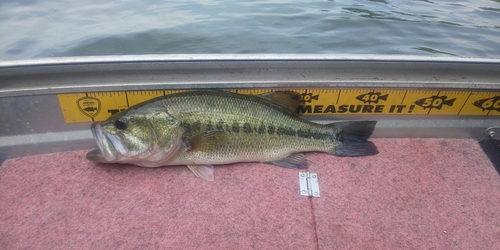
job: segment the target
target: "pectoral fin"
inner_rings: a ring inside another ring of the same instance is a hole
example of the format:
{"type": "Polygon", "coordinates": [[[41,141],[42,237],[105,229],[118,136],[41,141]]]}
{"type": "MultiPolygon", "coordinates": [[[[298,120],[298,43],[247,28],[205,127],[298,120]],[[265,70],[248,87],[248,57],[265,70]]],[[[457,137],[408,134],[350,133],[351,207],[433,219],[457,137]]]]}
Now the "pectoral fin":
{"type": "Polygon", "coordinates": [[[283,167],[287,168],[291,168],[304,169],[308,167],[308,163],[306,158],[304,154],[299,153],[297,154],[291,155],[285,158],[278,160],[269,162],[269,163],[283,167]]]}
{"type": "Polygon", "coordinates": [[[187,149],[188,152],[193,151],[195,151],[203,147],[209,147],[213,144],[223,140],[225,139],[224,134],[222,130],[212,130],[204,133],[195,135],[190,137],[183,140],[183,143],[187,149]]]}
{"type": "Polygon", "coordinates": [[[187,166],[196,176],[208,181],[214,181],[213,166],[211,165],[189,165],[187,166]]]}

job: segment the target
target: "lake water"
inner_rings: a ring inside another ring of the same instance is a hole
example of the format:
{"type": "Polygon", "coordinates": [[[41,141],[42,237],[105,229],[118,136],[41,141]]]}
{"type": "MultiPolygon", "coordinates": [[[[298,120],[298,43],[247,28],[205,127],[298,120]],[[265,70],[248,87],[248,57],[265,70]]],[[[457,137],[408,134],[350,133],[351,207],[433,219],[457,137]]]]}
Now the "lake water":
{"type": "Polygon", "coordinates": [[[357,1],[337,0],[297,0],[293,1],[271,0],[260,0],[246,1],[236,0],[128,1],[100,1],[5,0],[0,3],[0,60],[10,60],[45,57],[103,55],[190,53],[326,53],[427,55],[500,58],[500,0],[468,0],[464,1],[448,0],[361,0],[357,1]]]}

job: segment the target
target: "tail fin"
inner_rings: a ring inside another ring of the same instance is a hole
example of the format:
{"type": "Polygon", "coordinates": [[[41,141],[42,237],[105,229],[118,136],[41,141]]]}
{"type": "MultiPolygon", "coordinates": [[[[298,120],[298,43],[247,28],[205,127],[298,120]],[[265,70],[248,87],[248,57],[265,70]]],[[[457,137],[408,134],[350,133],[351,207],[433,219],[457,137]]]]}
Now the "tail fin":
{"type": "Polygon", "coordinates": [[[329,125],[336,127],[338,132],[338,136],[339,144],[334,150],[333,155],[340,156],[361,156],[374,155],[379,152],[375,144],[367,140],[371,135],[375,129],[376,121],[352,121],[348,122],[338,122],[329,125]]]}

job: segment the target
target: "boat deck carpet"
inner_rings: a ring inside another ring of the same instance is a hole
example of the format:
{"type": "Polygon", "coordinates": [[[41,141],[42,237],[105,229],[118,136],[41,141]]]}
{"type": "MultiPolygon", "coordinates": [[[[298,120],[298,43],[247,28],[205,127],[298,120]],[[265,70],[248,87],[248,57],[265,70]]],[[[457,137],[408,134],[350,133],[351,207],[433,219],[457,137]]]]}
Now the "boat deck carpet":
{"type": "Polygon", "coordinates": [[[7,160],[0,168],[0,249],[500,249],[500,175],[477,141],[464,139],[373,139],[380,151],[379,155],[367,157],[337,157],[321,153],[310,153],[306,155],[310,162],[309,171],[319,174],[321,198],[304,197],[299,194],[298,170],[257,163],[242,163],[216,167],[214,183],[196,177],[185,167],[144,168],[128,165],[92,163],[86,160],[85,155],[88,150],[47,154],[7,160]]]}

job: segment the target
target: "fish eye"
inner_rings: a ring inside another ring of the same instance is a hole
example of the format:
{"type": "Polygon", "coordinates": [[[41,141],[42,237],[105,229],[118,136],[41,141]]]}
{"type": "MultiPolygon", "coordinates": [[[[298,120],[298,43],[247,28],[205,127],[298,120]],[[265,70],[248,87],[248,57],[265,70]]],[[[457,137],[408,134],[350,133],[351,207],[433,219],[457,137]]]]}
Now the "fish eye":
{"type": "Polygon", "coordinates": [[[114,123],[115,127],[119,130],[123,130],[127,128],[127,124],[126,120],[122,119],[116,119],[114,123]]]}

